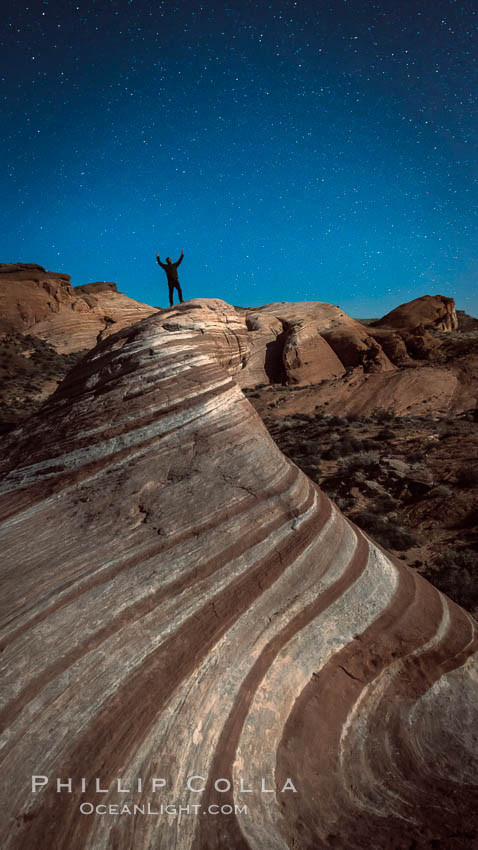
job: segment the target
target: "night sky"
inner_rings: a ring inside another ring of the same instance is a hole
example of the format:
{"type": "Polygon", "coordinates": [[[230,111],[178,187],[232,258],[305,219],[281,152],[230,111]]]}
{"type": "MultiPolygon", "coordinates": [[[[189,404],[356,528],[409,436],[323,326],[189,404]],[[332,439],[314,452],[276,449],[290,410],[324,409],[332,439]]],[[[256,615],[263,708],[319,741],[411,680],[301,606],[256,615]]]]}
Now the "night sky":
{"type": "Polygon", "coordinates": [[[475,34],[478,17],[470,2],[435,0],[391,2],[355,0],[222,0],[148,2],[144,0],[19,0],[2,4],[0,48],[1,162],[0,262],[32,262],[70,274],[75,285],[97,280],[114,280],[125,293],[153,305],[167,305],[166,277],[154,259],[186,255],[179,274],[185,297],[217,297],[245,306],[283,300],[324,300],[361,317],[380,315],[397,304],[428,292],[454,296],[458,306],[478,315],[477,258],[476,123],[475,96],[478,89],[475,34]]]}

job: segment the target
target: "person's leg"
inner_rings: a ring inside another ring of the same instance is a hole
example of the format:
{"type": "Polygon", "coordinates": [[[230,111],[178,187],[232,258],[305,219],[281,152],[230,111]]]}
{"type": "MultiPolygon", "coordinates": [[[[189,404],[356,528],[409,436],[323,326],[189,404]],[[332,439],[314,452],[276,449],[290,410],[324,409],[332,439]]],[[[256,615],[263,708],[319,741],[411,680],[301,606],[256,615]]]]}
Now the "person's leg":
{"type": "Polygon", "coordinates": [[[169,284],[169,299],[170,307],[174,306],[173,305],[173,298],[174,288],[174,284],[170,283],[169,284]]]}
{"type": "Polygon", "coordinates": [[[178,292],[180,303],[183,303],[183,299],[181,285],[180,287],[179,281],[176,286],[178,292]]]}

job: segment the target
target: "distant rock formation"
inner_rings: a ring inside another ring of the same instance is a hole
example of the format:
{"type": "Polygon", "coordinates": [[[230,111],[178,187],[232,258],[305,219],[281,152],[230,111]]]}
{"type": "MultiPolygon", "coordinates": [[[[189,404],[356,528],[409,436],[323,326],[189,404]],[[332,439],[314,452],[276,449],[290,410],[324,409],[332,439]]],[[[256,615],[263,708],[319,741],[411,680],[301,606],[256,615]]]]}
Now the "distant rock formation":
{"type": "Polygon", "coordinates": [[[458,310],[457,313],[458,322],[458,326],[461,331],[468,332],[473,332],[478,330],[478,319],[471,316],[464,311],[458,310]]]}
{"type": "Polygon", "coordinates": [[[246,323],[251,354],[238,379],[241,386],[253,386],[259,383],[278,383],[305,385],[340,376],[346,371],[343,364],[323,338],[323,331],[336,324],[354,321],[337,307],[321,302],[300,302],[296,303],[282,302],[267,305],[261,308],[246,311],[246,323]]]}
{"type": "Polygon", "coordinates": [[[57,280],[66,284],[70,285],[70,275],[61,273],[47,271],[40,265],[32,263],[0,263],[0,283],[5,283],[14,280],[25,280],[37,282],[41,280],[57,280]]]}
{"type": "Polygon", "coordinates": [[[412,331],[418,328],[450,331],[458,328],[458,322],[454,299],[440,295],[425,295],[399,306],[373,324],[374,326],[400,329],[412,331]]]}
{"type": "Polygon", "coordinates": [[[73,291],[69,275],[60,274],[49,272],[35,264],[0,264],[0,336],[14,332],[27,332],[36,324],[43,321],[53,314],[59,312],[61,305],[68,305],[72,301],[73,291]]]}
{"type": "Polygon", "coordinates": [[[458,327],[454,299],[442,296],[424,296],[400,306],[384,317],[366,326],[350,317],[339,308],[322,302],[274,303],[255,310],[245,311],[252,356],[239,379],[242,386],[251,386],[263,382],[305,385],[341,376],[349,368],[363,367],[365,372],[387,372],[408,364],[417,356],[425,360],[436,345],[428,334],[430,330],[450,330],[458,327]]]}
{"type": "MultiPolygon", "coordinates": [[[[453,364],[454,352],[435,331],[455,324],[456,316],[453,299],[442,296],[426,296],[401,306],[380,320],[360,322],[347,315],[339,307],[321,302],[280,302],[253,309],[233,307],[246,330],[248,354],[236,379],[241,387],[248,388],[263,384],[318,388],[326,383],[334,384],[331,397],[317,399],[316,403],[330,404],[329,411],[366,415],[382,405],[398,413],[469,409],[476,397],[475,383],[470,377],[474,367],[472,361],[453,364]]],[[[72,287],[68,275],[50,272],[35,264],[2,264],[0,270],[0,433],[30,415],[55,388],[76,359],[101,340],[155,312],[155,308],[133,300],[119,292],[113,282],[98,282],[72,287]],[[34,337],[35,355],[28,362],[34,337]]]]}
{"type": "Polygon", "coordinates": [[[3,850],[108,850],[249,850],[299,850],[457,847],[471,850],[477,828],[478,686],[476,621],[417,575],[372,544],[277,447],[234,380],[250,357],[246,319],[221,301],[197,300],[150,317],[101,342],[74,369],[37,415],[8,438],[0,492],[0,547],[2,552],[1,721],[4,729],[2,835],[3,850]],[[79,812],[81,802],[122,807],[127,802],[159,809],[160,804],[200,805],[201,816],[88,816],[79,812]],[[36,794],[30,793],[31,774],[49,776],[49,784],[36,794]],[[143,789],[125,796],[116,786],[118,777],[126,789],[140,776],[143,789]],[[56,793],[56,777],[73,780],[71,793],[56,793]],[[228,816],[208,813],[209,805],[231,805],[228,816]],[[152,777],[166,778],[165,791],[151,792],[152,777]],[[202,791],[187,790],[187,777],[201,775],[192,785],[202,791]],[[283,790],[290,778],[298,792],[283,790]],[[94,793],[96,776],[104,793],[94,793]]]}
{"type": "Polygon", "coordinates": [[[74,289],[75,293],[92,294],[96,294],[100,292],[110,291],[117,292],[117,287],[116,283],[112,282],[94,282],[87,284],[79,286],[75,286],[74,289]]]}
{"type": "Polygon", "coordinates": [[[47,271],[39,264],[0,264],[0,433],[9,429],[34,411],[44,399],[50,395],[79,357],[94,346],[98,341],[156,311],[153,307],[138,302],[117,291],[116,284],[111,282],[96,282],[76,287],[71,286],[69,275],[47,271]]]}
{"type": "Polygon", "coordinates": [[[394,367],[380,344],[369,330],[335,306],[321,302],[304,302],[292,303],[285,302],[267,305],[257,310],[246,311],[246,319],[252,355],[238,379],[241,386],[252,386],[259,383],[282,383],[303,386],[343,376],[347,368],[361,366],[367,371],[391,371],[394,367]]]}
{"type": "Polygon", "coordinates": [[[392,372],[411,363],[414,358],[429,359],[439,344],[431,336],[429,331],[439,329],[450,330],[457,327],[456,312],[453,299],[442,296],[425,296],[397,308],[382,319],[372,322],[367,326],[351,318],[338,307],[321,302],[277,303],[245,312],[252,355],[238,380],[242,387],[251,386],[261,383],[280,383],[304,386],[342,376],[346,370],[361,367],[365,373],[392,372]]]}
{"type": "Polygon", "coordinates": [[[108,282],[98,282],[72,288],[69,275],[50,272],[37,264],[12,264],[0,264],[0,337],[10,333],[28,333],[47,341],[61,354],[90,349],[99,340],[155,312],[155,308],[137,301],[117,292],[116,284],[108,282]]]}

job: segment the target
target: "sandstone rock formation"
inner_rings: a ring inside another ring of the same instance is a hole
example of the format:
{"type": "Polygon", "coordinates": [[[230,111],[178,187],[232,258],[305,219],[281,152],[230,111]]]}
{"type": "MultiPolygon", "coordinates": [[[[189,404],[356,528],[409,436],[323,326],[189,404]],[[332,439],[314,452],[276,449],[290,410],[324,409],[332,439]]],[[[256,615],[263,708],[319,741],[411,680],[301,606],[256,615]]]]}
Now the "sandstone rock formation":
{"type": "MultiPolygon", "coordinates": [[[[246,320],[251,356],[237,379],[242,387],[253,386],[259,383],[280,383],[303,386],[342,376],[350,363],[349,351],[343,346],[333,346],[334,332],[346,337],[350,347],[361,351],[355,358],[354,366],[368,359],[365,353],[372,348],[380,350],[365,328],[336,306],[320,302],[300,302],[296,303],[282,302],[267,305],[259,309],[246,311],[246,320]]],[[[393,368],[384,354],[381,362],[384,368],[393,368]]]]}
{"type": "Polygon", "coordinates": [[[136,301],[117,291],[116,284],[109,282],[97,282],[76,287],[71,286],[69,275],[50,272],[37,264],[0,264],[0,432],[26,418],[52,393],[77,359],[100,340],[156,311],[153,307],[136,301]]]}
{"type": "Polygon", "coordinates": [[[378,327],[396,328],[410,331],[418,328],[450,331],[458,328],[458,322],[454,299],[439,295],[426,295],[403,304],[393,310],[374,324],[378,327]]]}
{"type": "MultiPolygon", "coordinates": [[[[304,388],[299,409],[293,398],[277,400],[283,413],[308,412],[325,404],[329,413],[369,416],[382,408],[399,415],[444,414],[469,410],[477,404],[476,351],[474,339],[435,332],[444,328],[451,330],[455,325],[455,311],[453,299],[440,296],[426,296],[401,306],[382,320],[359,322],[335,306],[317,302],[269,304],[259,309],[242,311],[245,315],[251,356],[236,379],[242,388],[271,383],[304,388]]],[[[469,320],[466,327],[471,334],[474,320],[469,320]]]]}
{"type": "Polygon", "coordinates": [[[320,302],[278,303],[270,304],[256,310],[245,310],[251,356],[237,380],[243,388],[263,383],[282,383],[289,385],[305,386],[342,377],[347,370],[361,368],[366,373],[394,372],[399,368],[412,364],[413,359],[429,359],[440,344],[430,335],[430,330],[443,329],[448,330],[457,327],[456,312],[453,299],[440,296],[425,296],[397,308],[385,317],[366,326],[346,314],[338,307],[320,302]]]}
{"type": "Polygon", "coordinates": [[[345,366],[353,368],[359,366],[363,367],[365,372],[393,371],[394,367],[378,341],[371,336],[365,328],[357,322],[351,327],[347,325],[334,328],[323,333],[324,338],[345,366]]]}
{"type": "Polygon", "coordinates": [[[183,850],[256,850],[471,847],[476,837],[478,684],[476,622],[415,573],[395,562],[356,529],[302,472],[282,455],[234,380],[249,356],[245,320],[223,302],[201,300],[152,316],[99,343],[65,380],[39,413],[8,438],[0,496],[0,545],[3,552],[1,654],[4,799],[1,832],[3,849],[183,850]],[[201,816],[162,817],[81,815],[81,801],[115,805],[200,804],[201,816]],[[210,804],[249,806],[249,813],[202,814],[210,804]],[[29,790],[31,774],[50,776],[49,785],[34,796],[29,790]],[[124,788],[141,776],[144,790],[125,795],[115,787],[118,776],[124,788]],[[56,793],[54,778],[72,779],[72,793],[56,793]],[[201,774],[202,793],[187,791],[186,779],[201,774]],[[165,791],[151,793],[151,777],[166,777],[165,791]],[[214,790],[218,778],[230,780],[233,791],[214,790]],[[290,776],[298,792],[281,792],[290,776]],[[94,794],[95,776],[106,791],[94,794]]]}
{"type": "Polygon", "coordinates": [[[72,300],[73,290],[68,275],[49,272],[35,264],[19,264],[0,264],[0,335],[15,332],[27,332],[38,322],[59,311],[62,304],[66,304],[72,300]]]}
{"type": "MultiPolygon", "coordinates": [[[[401,306],[381,320],[364,324],[350,317],[338,307],[321,302],[273,303],[254,309],[234,308],[247,328],[248,354],[236,379],[243,389],[265,384],[313,388],[318,394],[314,404],[330,404],[333,411],[367,414],[383,404],[397,413],[431,411],[470,407],[476,394],[466,363],[442,370],[442,362],[450,359],[444,351],[444,340],[434,333],[435,329],[455,326],[456,316],[453,299],[437,296],[426,296],[401,306]],[[422,361],[428,361],[433,370],[423,368],[422,361]]],[[[154,312],[153,308],[117,292],[114,282],[96,282],[72,288],[69,275],[47,272],[36,264],[0,264],[0,377],[5,378],[0,393],[0,431],[7,430],[33,412],[56,387],[71,366],[70,359],[61,363],[59,358],[82,354],[102,339],[154,312]],[[31,336],[54,349],[42,359],[39,352],[28,362],[31,336]]]]}
{"type": "Polygon", "coordinates": [[[72,288],[69,275],[50,272],[37,264],[0,264],[0,337],[12,333],[29,333],[47,341],[61,354],[90,349],[99,340],[155,312],[154,308],[136,301],[117,291],[115,284],[100,282],[72,288]]]}

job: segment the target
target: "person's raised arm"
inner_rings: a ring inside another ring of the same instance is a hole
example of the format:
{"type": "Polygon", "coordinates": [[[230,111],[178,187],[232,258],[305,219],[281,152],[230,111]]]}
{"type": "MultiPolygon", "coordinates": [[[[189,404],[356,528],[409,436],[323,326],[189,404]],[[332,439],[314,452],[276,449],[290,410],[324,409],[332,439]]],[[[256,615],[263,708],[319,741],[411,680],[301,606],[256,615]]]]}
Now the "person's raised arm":
{"type": "Polygon", "coordinates": [[[175,262],[176,267],[179,266],[183,259],[184,255],[184,251],[181,251],[181,253],[180,257],[176,263],[175,262]]]}
{"type": "Polygon", "coordinates": [[[165,266],[160,260],[159,253],[157,253],[156,256],[158,264],[162,267],[165,268],[165,266]]]}

